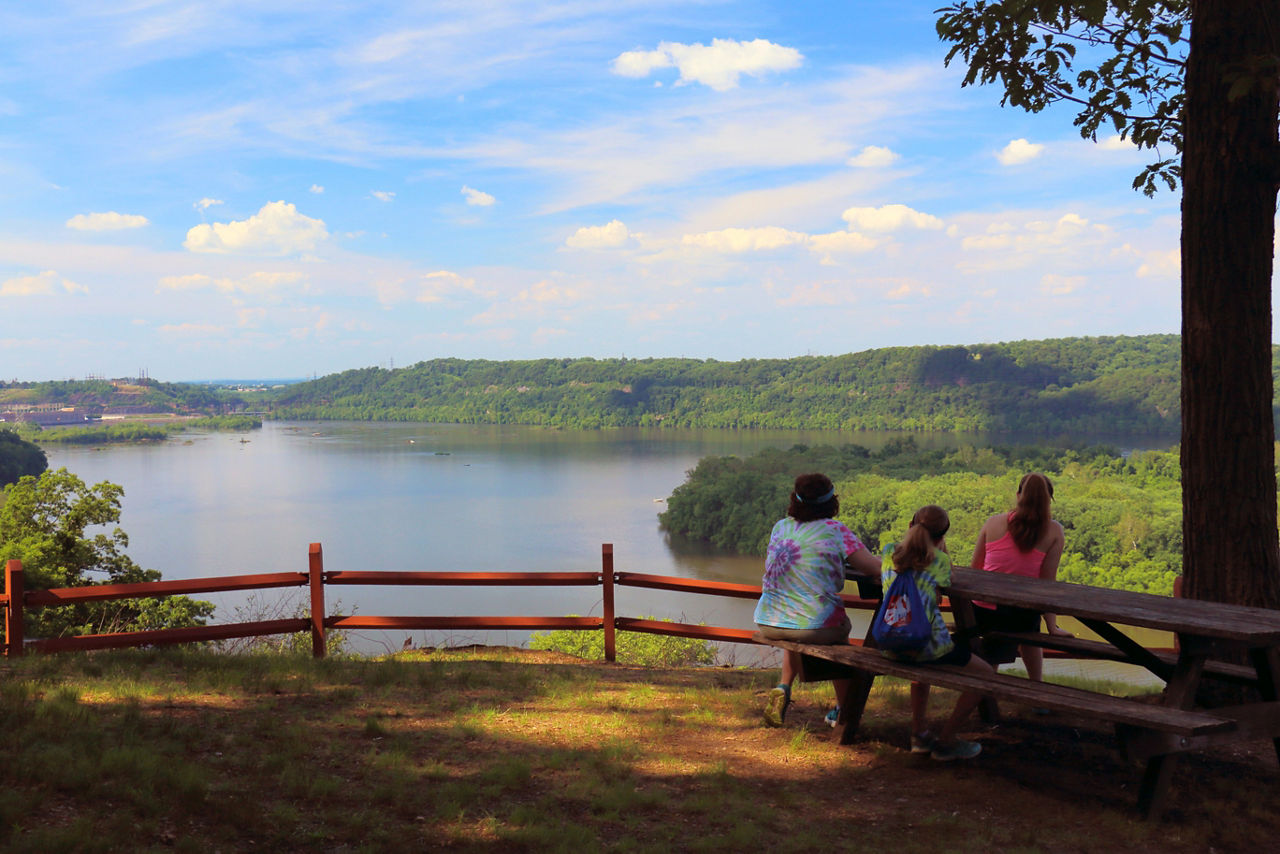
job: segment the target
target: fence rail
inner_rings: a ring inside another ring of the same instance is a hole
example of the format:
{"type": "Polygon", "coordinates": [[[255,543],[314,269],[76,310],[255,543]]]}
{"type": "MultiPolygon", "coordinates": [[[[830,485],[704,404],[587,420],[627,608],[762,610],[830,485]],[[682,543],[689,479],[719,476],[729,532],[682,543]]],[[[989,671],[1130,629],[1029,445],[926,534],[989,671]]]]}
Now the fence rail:
{"type": "MultiPolygon", "coordinates": [[[[5,592],[0,596],[5,618],[5,655],[18,656],[29,650],[45,653],[210,641],[310,631],[313,656],[324,657],[326,632],[331,629],[352,630],[562,629],[603,631],[606,660],[615,661],[617,630],[751,644],[752,629],[698,625],[616,615],[616,586],[624,586],[739,598],[758,599],[760,586],[708,581],[641,573],[613,571],[613,545],[602,544],[600,572],[449,572],[324,570],[321,544],[313,542],[308,550],[308,572],[282,572],[26,591],[21,561],[8,561],[5,570],[5,592]],[[24,638],[25,610],[92,602],[278,588],[309,587],[310,599],[308,617],[30,640],[24,638]],[[602,586],[602,617],[542,616],[409,616],[325,615],[325,588],[332,585],[359,586],[602,586]]],[[[875,608],[875,601],[845,595],[848,608],[875,608]]]]}
{"type": "MultiPolygon", "coordinates": [[[[325,656],[327,629],[408,630],[505,629],[520,630],[543,629],[596,630],[603,632],[606,661],[616,660],[615,634],[618,630],[736,643],[752,643],[753,630],[617,616],[615,587],[622,586],[757,600],[762,590],[758,585],[718,582],[614,570],[612,544],[602,544],[600,572],[444,572],[324,570],[321,543],[310,544],[307,572],[283,572],[27,591],[21,561],[9,560],[5,568],[5,592],[0,595],[4,616],[6,656],[20,656],[28,649],[44,653],[214,641],[310,631],[314,657],[325,656]],[[309,590],[309,616],[191,627],[27,640],[24,636],[25,609],[101,601],[306,586],[309,590]],[[602,617],[542,616],[403,616],[325,615],[325,588],[330,585],[469,586],[602,586],[602,617]]],[[[869,610],[877,608],[878,599],[842,595],[846,608],[869,610]]]]}

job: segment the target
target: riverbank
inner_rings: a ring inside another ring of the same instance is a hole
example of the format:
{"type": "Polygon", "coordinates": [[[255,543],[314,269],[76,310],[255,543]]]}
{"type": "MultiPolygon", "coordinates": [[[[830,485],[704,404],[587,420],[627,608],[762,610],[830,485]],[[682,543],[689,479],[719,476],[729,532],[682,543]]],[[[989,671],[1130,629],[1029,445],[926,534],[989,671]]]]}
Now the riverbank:
{"type": "MultiPolygon", "coordinates": [[[[851,843],[864,850],[988,852],[993,850],[1170,852],[1264,850],[1280,829],[1280,791],[1272,746],[1182,759],[1167,820],[1155,826],[1138,820],[1132,803],[1140,771],[1119,759],[1111,734],[1074,719],[1034,716],[1017,709],[998,728],[972,727],[985,752],[973,762],[944,765],[908,753],[906,686],[876,688],[864,727],[865,739],[849,747],[835,746],[821,720],[831,688],[799,685],[787,728],[765,729],[758,711],[776,672],[733,668],[656,669],[587,663],[558,654],[503,648],[413,651],[382,661],[138,651],[7,660],[0,671],[0,714],[4,718],[0,844],[6,851],[85,851],[634,850],[827,850],[851,843]]],[[[953,696],[939,690],[934,714],[943,715],[953,696]]]]}

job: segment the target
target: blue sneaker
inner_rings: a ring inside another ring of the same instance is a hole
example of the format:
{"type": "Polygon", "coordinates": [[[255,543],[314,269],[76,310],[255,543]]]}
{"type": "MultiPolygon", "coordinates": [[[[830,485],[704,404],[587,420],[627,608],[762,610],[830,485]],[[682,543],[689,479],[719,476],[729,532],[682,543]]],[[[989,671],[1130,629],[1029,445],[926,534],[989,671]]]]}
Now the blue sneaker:
{"type": "Polygon", "coordinates": [[[936,745],[931,752],[931,757],[938,761],[947,761],[972,759],[981,753],[981,747],[980,743],[961,740],[957,740],[950,745],[936,745]]]}
{"type": "Polygon", "coordinates": [[[824,721],[829,727],[834,728],[838,725],[840,716],[840,707],[836,706],[827,713],[824,719],[824,721]]]}
{"type": "Polygon", "coordinates": [[[763,714],[767,725],[774,727],[782,727],[787,709],[790,704],[790,686],[780,684],[773,689],[769,693],[763,714]]]}

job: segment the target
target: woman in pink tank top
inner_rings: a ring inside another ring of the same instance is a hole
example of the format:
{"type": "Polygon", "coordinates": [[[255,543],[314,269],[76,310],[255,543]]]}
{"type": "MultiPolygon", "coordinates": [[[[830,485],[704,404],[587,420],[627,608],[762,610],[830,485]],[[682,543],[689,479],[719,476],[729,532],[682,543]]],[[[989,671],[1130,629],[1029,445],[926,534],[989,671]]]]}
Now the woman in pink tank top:
{"type": "MultiPolygon", "coordinates": [[[[1063,527],[1051,516],[1052,482],[1039,472],[1023,475],[1018,487],[1016,507],[1011,512],[994,515],[987,520],[979,533],[971,566],[976,569],[1050,580],[1055,580],[1064,544],[1063,527]]],[[[974,611],[980,631],[1039,632],[1041,615],[1049,634],[1068,636],[1072,633],[1057,628],[1056,615],[1005,606],[993,606],[988,603],[974,602],[974,611]]],[[[1040,647],[1024,645],[1019,651],[1031,680],[1040,681],[1042,677],[1043,653],[1040,647]]]]}

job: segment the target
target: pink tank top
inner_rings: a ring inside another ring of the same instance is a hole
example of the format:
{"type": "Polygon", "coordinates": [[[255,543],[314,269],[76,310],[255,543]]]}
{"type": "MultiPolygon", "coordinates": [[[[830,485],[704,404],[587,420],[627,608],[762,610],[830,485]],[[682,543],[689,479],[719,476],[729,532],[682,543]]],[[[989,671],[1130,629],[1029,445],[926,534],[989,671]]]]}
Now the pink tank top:
{"type": "MultiPolygon", "coordinates": [[[[1020,552],[1010,532],[1006,532],[1001,538],[986,545],[983,570],[1034,578],[1039,577],[1041,567],[1046,556],[1045,552],[1034,548],[1027,552],[1020,552]]],[[[993,604],[974,600],[974,604],[981,607],[994,608],[993,604]]]]}

